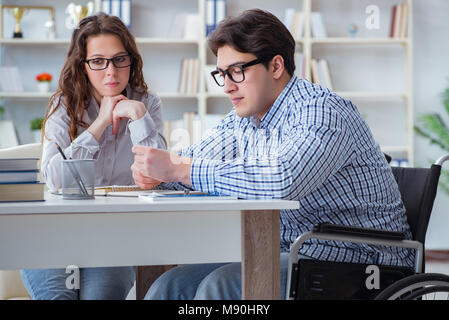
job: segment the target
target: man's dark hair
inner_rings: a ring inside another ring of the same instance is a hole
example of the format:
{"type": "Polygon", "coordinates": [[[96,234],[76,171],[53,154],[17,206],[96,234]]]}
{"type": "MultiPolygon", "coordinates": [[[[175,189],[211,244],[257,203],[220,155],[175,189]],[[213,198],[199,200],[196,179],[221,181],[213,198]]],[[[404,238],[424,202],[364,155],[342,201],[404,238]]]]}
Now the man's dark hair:
{"type": "Polygon", "coordinates": [[[275,55],[281,55],[284,60],[284,66],[289,75],[292,76],[295,70],[294,56],[295,48],[295,41],[289,31],[281,21],[275,16],[269,12],[258,9],[245,10],[241,15],[234,17],[229,17],[222,21],[214,32],[208,37],[208,45],[216,57],[219,48],[227,45],[240,52],[253,54],[258,58],[262,60],[266,68],[271,60],[275,55]]]}

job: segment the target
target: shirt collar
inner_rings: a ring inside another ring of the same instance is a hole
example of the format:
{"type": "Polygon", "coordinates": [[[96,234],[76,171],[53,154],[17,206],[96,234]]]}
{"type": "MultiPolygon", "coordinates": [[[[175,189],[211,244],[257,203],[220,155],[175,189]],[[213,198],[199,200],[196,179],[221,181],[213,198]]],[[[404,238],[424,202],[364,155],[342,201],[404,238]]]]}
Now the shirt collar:
{"type": "Polygon", "coordinates": [[[269,128],[277,122],[275,120],[279,114],[279,111],[286,106],[285,102],[288,98],[293,87],[297,79],[296,75],[293,75],[281,93],[277,98],[274,103],[269,109],[260,121],[257,117],[251,117],[251,121],[256,127],[263,128],[269,128]]]}

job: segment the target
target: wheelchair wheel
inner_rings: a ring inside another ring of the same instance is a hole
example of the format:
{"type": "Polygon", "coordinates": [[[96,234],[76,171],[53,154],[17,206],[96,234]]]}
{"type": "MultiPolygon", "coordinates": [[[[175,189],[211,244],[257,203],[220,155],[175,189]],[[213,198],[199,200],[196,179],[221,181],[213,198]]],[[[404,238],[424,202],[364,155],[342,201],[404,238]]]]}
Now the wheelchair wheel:
{"type": "Polygon", "coordinates": [[[417,299],[426,300],[449,300],[449,276],[443,274],[429,273],[427,274],[415,274],[402,279],[394,283],[382,291],[375,299],[378,300],[413,300],[417,299]]]}

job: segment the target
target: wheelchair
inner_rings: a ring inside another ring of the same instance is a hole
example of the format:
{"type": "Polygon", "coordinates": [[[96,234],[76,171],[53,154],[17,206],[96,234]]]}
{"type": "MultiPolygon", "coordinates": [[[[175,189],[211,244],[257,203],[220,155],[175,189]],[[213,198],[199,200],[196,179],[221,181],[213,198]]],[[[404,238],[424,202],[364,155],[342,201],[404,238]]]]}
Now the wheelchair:
{"type": "MultiPolygon", "coordinates": [[[[413,168],[391,167],[399,188],[406,211],[407,220],[410,226],[412,234],[412,240],[407,240],[402,232],[389,231],[323,223],[314,227],[312,231],[300,235],[290,247],[286,293],[286,299],[293,300],[314,300],[369,299],[384,300],[445,299],[449,300],[449,276],[443,274],[425,273],[425,257],[424,242],[431,213],[437,190],[442,164],[449,159],[449,155],[440,157],[430,168],[413,168]],[[310,239],[320,239],[324,241],[333,241],[357,243],[379,246],[390,246],[415,250],[415,265],[414,269],[403,267],[383,265],[374,265],[302,259],[298,253],[302,245],[310,239]]],[[[392,159],[386,155],[388,162],[392,159]]]]}

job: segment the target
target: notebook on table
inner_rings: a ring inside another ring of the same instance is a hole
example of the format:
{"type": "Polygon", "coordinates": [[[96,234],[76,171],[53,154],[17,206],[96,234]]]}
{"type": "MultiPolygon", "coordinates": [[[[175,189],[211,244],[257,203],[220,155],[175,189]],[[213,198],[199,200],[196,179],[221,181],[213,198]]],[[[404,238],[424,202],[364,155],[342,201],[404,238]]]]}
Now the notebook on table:
{"type": "Polygon", "coordinates": [[[183,191],[161,190],[156,190],[152,191],[148,191],[144,193],[139,194],[139,198],[140,198],[146,201],[152,202],[175,201],[193,201],[216,200],[237,200],[237,197],[233,196],[221,195],[217,195],[203,192],[199,191],[183,191]]]}

